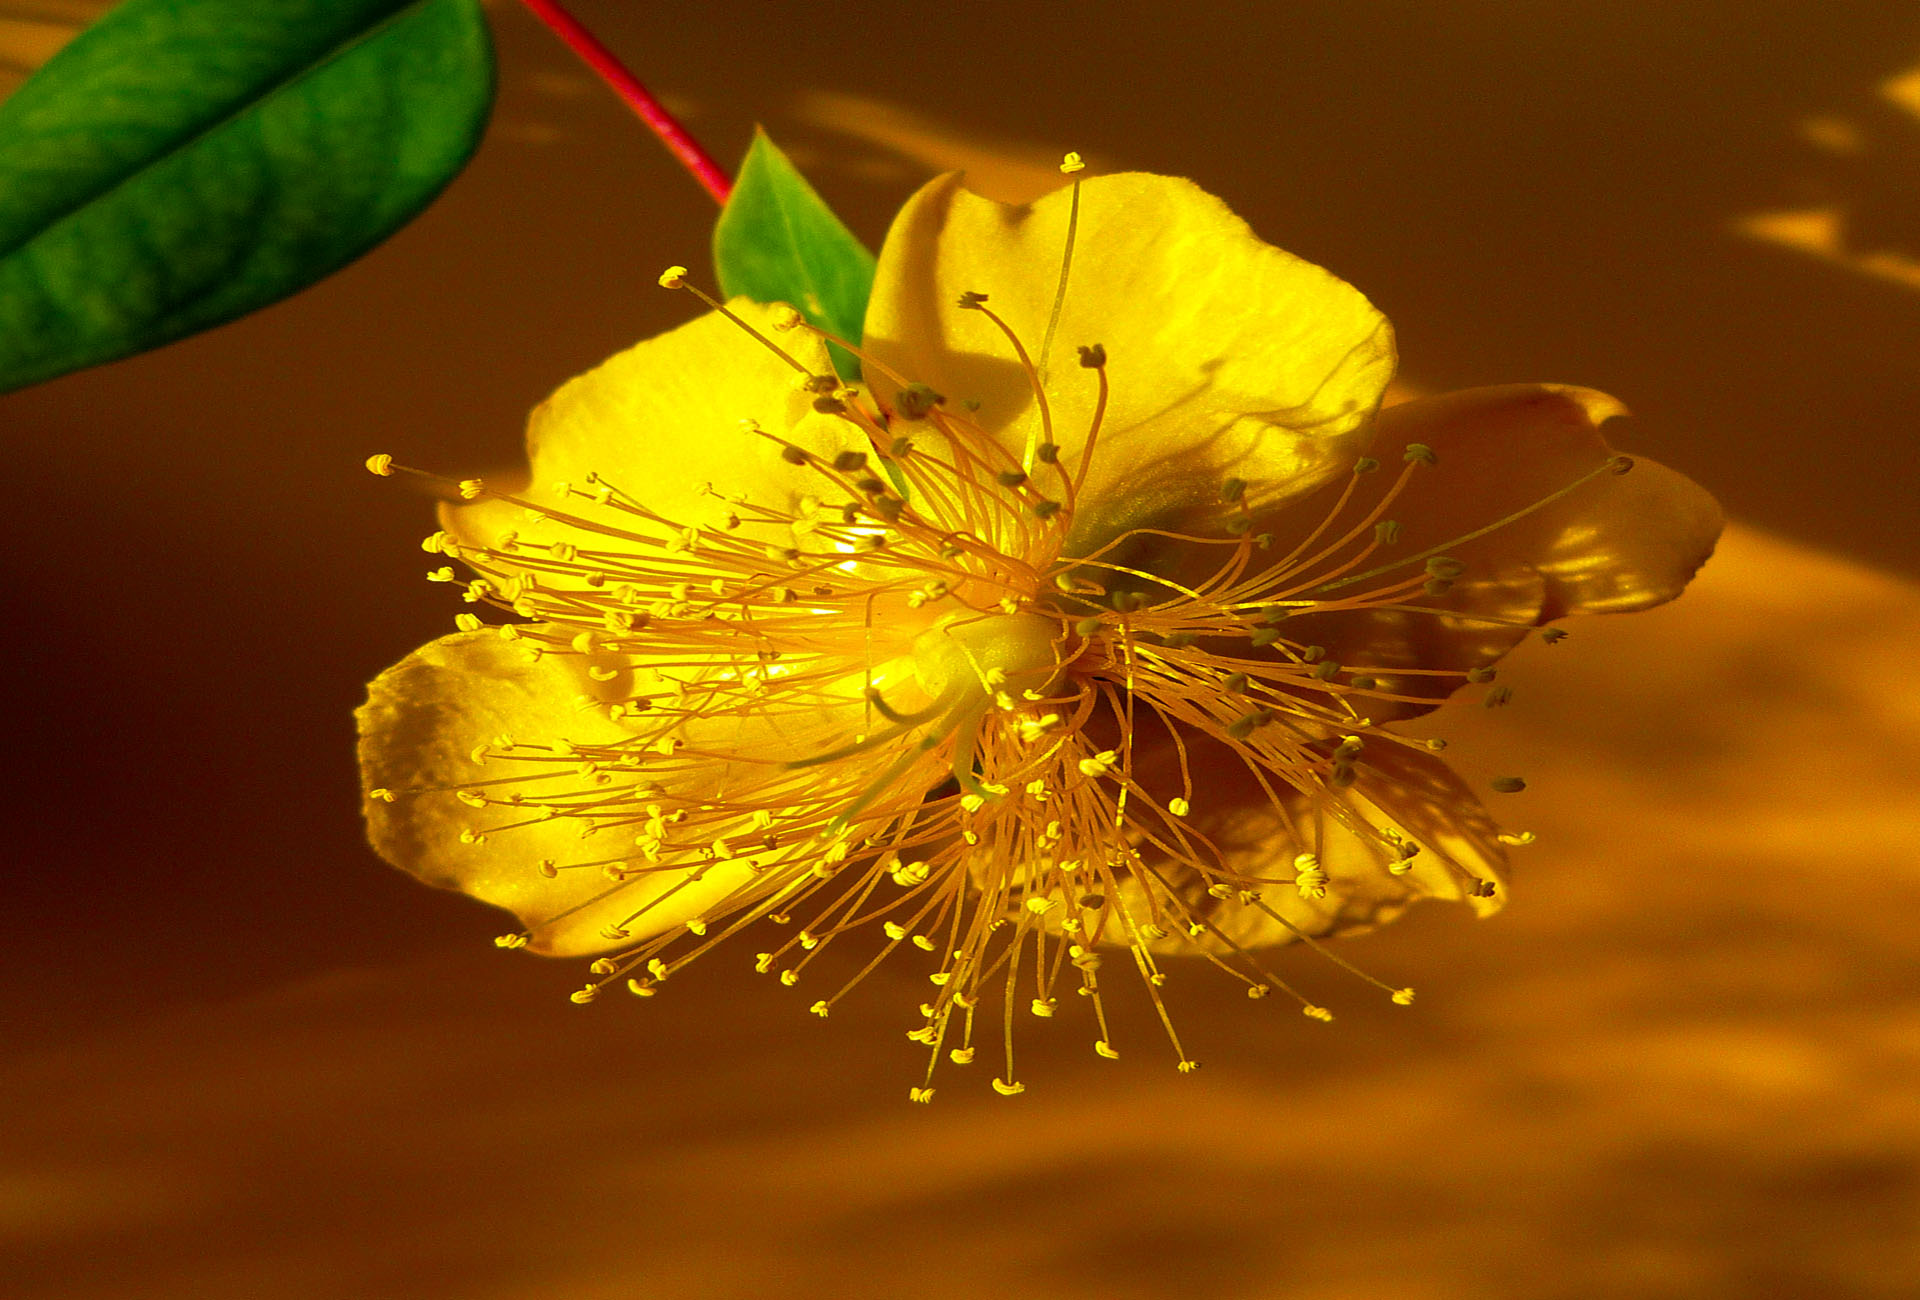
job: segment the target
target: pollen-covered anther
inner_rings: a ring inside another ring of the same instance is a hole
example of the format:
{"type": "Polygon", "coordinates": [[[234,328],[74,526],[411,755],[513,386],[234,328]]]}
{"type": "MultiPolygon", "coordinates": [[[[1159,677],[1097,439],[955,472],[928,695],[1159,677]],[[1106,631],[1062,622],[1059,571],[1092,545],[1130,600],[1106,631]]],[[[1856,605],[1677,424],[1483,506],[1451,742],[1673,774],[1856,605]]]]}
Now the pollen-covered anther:
{"type": "Polygon", "coordinates": [[[1108,750],[1078,761],[1077,768],[1082,776],[1095,779],[1107,776],[1112,770],[1118,758],[1117,752],[1108,750]]]}
{"type": "Polygon", "coordinates": [[[685,266],[675,265],[667,268],[659,275],[658,280],[660,287],[677,290],[686,287],[688,270],[685,266]]]}
{"type": "Polygon", "coordinates": [[[1236,718],[1226,726],[1225,733],[1234,740],[1244,740],[1256,730],[1270,723],[1273,717],[1272,712],[1264,708],[1256,708],[1236,718]]]}
{"type": "MultiPolygon", "coordinates": [[[[894,412],[902,418],[911,421],[925,420],[935,408],[945,403],[945,397],[924,383],[916,383],[899,390],[894,399],[894,412]]],[[[905,438],[897,439],[890,453],[896,460],[909,452],[912,446],[905,438]]]]}
{"type": "Polygon", "coordinates": [[[377,476],[391,476],[395,473],[393,457],[384,453],[370,456],[364,463],[368,471],[377,476]]]}
{"type": "MultiPolygon", "coordinates": [[[[1038,740],[1058,727],[1062,721],[1060,713],[1050,712],[1038,717],[1029,717],[1021,719],[1016,725],[1022,739],[1031,742],[1038,740]]],[[[1044,783],[1037,781],[1029,785],[1029,793],[1036,784],[1039,788],[1039,797],[1044,798],[1045,790],[1044,783]]]]}
{"type": "Polygon", "coordinates": [[[1302,898],[1313,900],[1326,897],[1330,878],[1317,856],[1311,853],[1301,853],[1296,856],[1293,862],[1295,873],[1294,887],[1302,898]]]}

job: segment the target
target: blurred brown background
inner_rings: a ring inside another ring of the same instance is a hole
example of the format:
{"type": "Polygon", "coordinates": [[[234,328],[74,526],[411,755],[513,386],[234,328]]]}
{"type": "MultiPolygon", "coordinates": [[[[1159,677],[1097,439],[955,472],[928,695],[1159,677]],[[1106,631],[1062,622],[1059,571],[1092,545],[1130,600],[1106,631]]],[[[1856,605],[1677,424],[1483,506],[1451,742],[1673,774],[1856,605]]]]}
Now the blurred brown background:
{"type": "MultiPolygon", "coordinates": [[[[1543,378],[1610,389],[1641,417],[1624,442],[1714,487],[1740,524],[1687,601],[1517,656],[1512,708],[1446,720],[1464,769],[1528,774],[1520,819],[1537,832],[1508,914],[1484,924],[1436,911],[1342,949],[1422,1000],[1398,1012],[1303,953],[1281,964],[1341,1014],[1318,1027],[1194,972],[1171,991],[1203,1073],[1182,1079],[1141,1017],[1110,1064],[1073,1018],[1026,1030],[1029,1094],[1008,1102],[954,1070],[931,1108],[910,1107],[912,976],[885,972],[826,1025],[725,953],[650,1004],[568,1005],[576,968],[494,953],[486,910],[415,887],[362,846],[349,717],[370,675],[450,626],[459,604],[424,581],[428,503],[359,468],[372,451],[461,474],[516,462],[523,414],[553,385],[685,313],[653,280],[668,262],[703,265],[712,205],[620,106],[514,4],[496,4],[503,84],[494,132],[473,167],[425,218],[344,274],[267,313],[155,354],[0,399],[14,487],[1,519],[9,637],[8,940],[0,949],[0,1292],[37,1297],[1189,1296],[1330,1299],[1920,1295],[1920,875],[1913,866],[1920,753],[1920,555],[1911,444],[1920,378],[1920,10],[1883,3],[1447,3],[764,5],[577,1],[574,8],[730,160],[762,120],[868,240],[930,169],[967,162],[989,187],[1018,193],[1072,147],[1100,166],[1191,174],[1276,241],[1360,285],[1398,325],[1407,379],[1425,389],[1543,378]]],[[[43,59],[89,3],[0,3],[0,70],[43,59]]]]}

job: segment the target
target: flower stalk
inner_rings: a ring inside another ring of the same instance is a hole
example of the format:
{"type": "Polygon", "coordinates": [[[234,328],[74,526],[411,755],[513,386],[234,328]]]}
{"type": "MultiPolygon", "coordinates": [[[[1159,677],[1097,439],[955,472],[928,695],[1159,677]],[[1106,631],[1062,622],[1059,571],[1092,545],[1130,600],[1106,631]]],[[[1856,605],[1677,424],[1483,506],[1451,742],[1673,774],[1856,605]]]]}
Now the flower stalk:
{"type": "Polygon", "coordinates": [[[605,44],[598,40],[583,24],[555,0],[521,0],[527,9],[571,48],[635,113],[718,204],[725,206],[733,185],[728,175],[685,128],[605,44]]]}

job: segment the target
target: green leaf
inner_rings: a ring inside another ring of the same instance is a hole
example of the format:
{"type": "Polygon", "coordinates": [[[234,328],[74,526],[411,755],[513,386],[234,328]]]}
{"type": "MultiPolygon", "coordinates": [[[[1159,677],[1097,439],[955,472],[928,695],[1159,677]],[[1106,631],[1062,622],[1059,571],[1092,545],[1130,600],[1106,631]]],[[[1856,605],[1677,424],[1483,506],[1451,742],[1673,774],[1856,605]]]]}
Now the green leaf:
{"type": "MultiPolygon", "coordinates": [[[[796,308],[811,324],[852,342],[860,340],[876,259],[844,225],[764,131],[757,130],[714,232],[714,256],[721,288],[728,297],[740,295],[762,302],[785,302],[796,308]]],[[[860,377],[859,362],[842,348],[829,345],[837,372],[850,382],[860,377]]]]}
{"type": "Polygon", "coordinates": [[[155,347],[211,327],[288,296],[361,256],[420,212],[461,169],[484,132],[493,90],[493,53],[478,0],[127,0],[65,48],[0,108],[0,392],[155,347]]]}

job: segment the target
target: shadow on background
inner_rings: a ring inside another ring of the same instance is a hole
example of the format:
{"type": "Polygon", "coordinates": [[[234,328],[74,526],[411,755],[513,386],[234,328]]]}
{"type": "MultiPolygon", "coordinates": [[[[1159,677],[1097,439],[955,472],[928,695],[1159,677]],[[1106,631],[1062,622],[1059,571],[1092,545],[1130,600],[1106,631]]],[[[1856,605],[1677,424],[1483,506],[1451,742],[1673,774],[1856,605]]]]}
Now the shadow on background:
{"type": "MultiPolygon", "coordinates": [[[[346,273],[278,308],[186,344],[0,400],[15,489],[0,524],[12,627],[8,896],[17,925],[0,955],[0,1001],[19,1094],[46,1119],[17,1142],[28,1173],[0,1185],[0,1218],[37,1249],[31,1294],[495,1296],[817,1294],[855,1267],[923,1296],[972,1295],[999,1276],[1053,1295],[1583,1296],[1597,1273],[1632,1295],[1910,1294],[1915,1131],[1894,1109],[1914,1027],[1911,870],[1884,847],[1913,832],[1899,784],[1913,702],[1864,684],[1910,674],[1912,589],[1758,541],[1729,554],[1725,592],[1601,632],[1572,699],[1542,688],[1539,738],[1506,735],[1560,784],[1511,916],[1484,929],[1426,916],[1354,948],[1425,986],[1416,1016],[1355,1015],[1344,1038],[1259,1027],[1199,979],[1191,996],[1219,1046],[1197,1091],[1097,1071],[1070,1027],[1034,1058],[1045,1085],[1024,1113],[955,1088],[955,1109],[901,1113],[909,1060],[885,1049],[910,977],[889,977],[832,1033],[719,962],[686,980],[655,1028],[565,1005],[576,970],[466,954],[498,927],[481,908],[421,890],[366,851],[357,822],[350,713],[372,674],[451,625],[457,604],[424,582],[428,504],[359,469],[371,451],[463,474],[517,463],[524,413],[558,382],[684,314],[653,282],[667,263],[700,265],[713,211],[649,138],[512,5],[498,5],[504,74],[497,130],[472,169],[424,219],[346,273]],[[1836,628],[1873,624],[1889,639],[1868,663],[1815,653],[1836,628]],[[849,1150],[898,1160],[892,1200],[849,1150]],[[1684,752],[1667,744],[1675,716],[1715,717],[1684,752]],[[960,1256],[938,1227],[974,1207],[960,1256]],[[1746,728],[1751,717],[1806,718],[1805,729],[1746,728]],[[930,1274],[920,1237],[948,1251],[930,1274]]],[[[1011,143],[1008,184],[1072,146],[1102,164],[1194,175],[1271,239],[1359,284],[1397,323],[1407,375],[1427,389],[1544,378],[1610,389],[1643,417],[1622,443],[1687,470],[1747,522],[1876,566],[1920,573],[1909,431],[1920,402],[1920,292],[1846,264],[1875,253],[1918,259],[1914,120],[1880,90],[1920,61],[1920,13],[1898,4],[1178,5],[755,6],[578,0],[576,10],[673,99],[720,157],[736,156],[763,119],[871,242],[954,129],[1011,143]],[[1821,207],[1845,215],[1830,258],[1740,233],[1748,216],[1821,207]],[[930,130],[844,110],[848,97],[919,114],[930,130]]]]}

